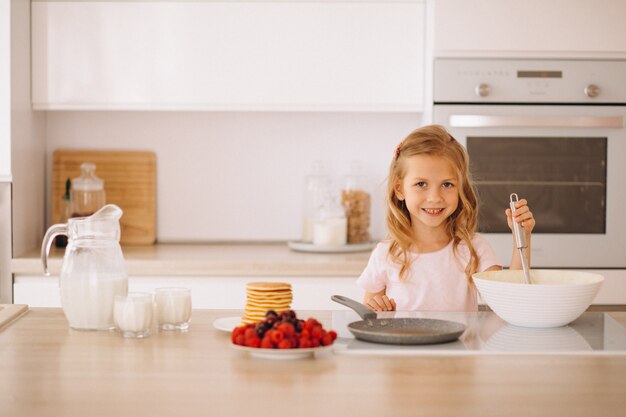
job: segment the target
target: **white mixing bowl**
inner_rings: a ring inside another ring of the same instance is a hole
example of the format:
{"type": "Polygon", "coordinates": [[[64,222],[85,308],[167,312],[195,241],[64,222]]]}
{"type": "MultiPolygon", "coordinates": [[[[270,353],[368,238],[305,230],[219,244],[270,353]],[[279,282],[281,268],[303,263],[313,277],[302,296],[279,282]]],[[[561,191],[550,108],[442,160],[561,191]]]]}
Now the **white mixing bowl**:
{"type": "Polygon", "coordinates": [[[531,270],[531,284],[525,284],[522,270],[501,270],[475,273],[472,278],[485,303],[502,319],[511,324],[525,327],[542,328],[563,326],[573,321],[583,313],[593,300],[604,280],[603,276],[593,273],[563,270],[531,270]]]}

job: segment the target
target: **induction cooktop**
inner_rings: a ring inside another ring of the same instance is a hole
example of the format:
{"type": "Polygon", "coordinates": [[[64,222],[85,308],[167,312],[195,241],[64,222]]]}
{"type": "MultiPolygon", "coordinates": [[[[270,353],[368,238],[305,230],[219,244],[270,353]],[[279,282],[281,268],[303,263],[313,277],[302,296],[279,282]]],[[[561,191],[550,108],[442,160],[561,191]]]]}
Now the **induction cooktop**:
{"type": "Polygon", "coordinates": [[[457,312],[453,313],[437,312],[397,312],[379,313],[379,318],[410,317],[436,318],[460,322],[466,325],[466,331],[455,341],[439,344],[408,346],[376,344],[360,341],[354,338],[347,328],[348,323],[361,320],[354,311],[335,311],[332,315],[332,328],[339,334],[333,349],[338,354],[375,355],[472,355],[499,354],[612,355],[626,355],[626,328],[606,313],[598,312],[585,312],[578,319],[566,326],[554,328],[526,328],[508,324],[492,312],[479,312],[471,313],[457,312]]]}

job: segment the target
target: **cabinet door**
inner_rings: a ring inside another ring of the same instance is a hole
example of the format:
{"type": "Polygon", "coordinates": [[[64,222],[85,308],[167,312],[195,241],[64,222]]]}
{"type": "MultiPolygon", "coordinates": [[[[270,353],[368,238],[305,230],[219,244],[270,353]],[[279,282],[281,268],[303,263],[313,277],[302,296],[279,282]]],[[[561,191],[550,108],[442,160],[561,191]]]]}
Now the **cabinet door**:
{"type": "MultiPolygon", "coordinates": [[[[356,277],[326,277],[280,278],[235,277],[197,276],[134,276],[129,278],[129,291],[154,293],[155,289],[161,287],[186,287],[191,289],[193,307],[197,309],[228,309],[243,310],[246,304],[246,283],[253,281],[271,281],[288,282],[292,285],[293,299],[291,307],[296,310],[340,310],[346,308],[330,300],[332,294],[340,294],[354,299],[361,300],[364,293],[355,285],[356,277]]],[[[27,304],[31,307],[61,307],[58,276],[49,277],[30,275],[16,275],[13,286],[14,300],[15,304],[27,304]]]]}
{"type": "Polygon", "coordinates": [[[619,0],[596,1],[588,0],[573,1],[567,0],[512,0],[508,1],[494,0],[469,1],[464,0],[438,0],[434,2],[435,55],[461,55],[466,52],[479,53],[483,56],[502,56],[506,54],[516,56],[548,56],[553,57],[563,55],[573,56],[610,57],[626,56],[626,26],[623,21],[626,14],[626,2],[619,0]]]}
{"type": "Polygon", "coordinates": [[[33,104],[34,109],[148,109],[195,110],[277,110],[422,111],[423,101],[424,1],[387,2],[383,1],[314,2],[302,1],[277,2],[183,1],[51,1],[32,2],[33,104]]]}

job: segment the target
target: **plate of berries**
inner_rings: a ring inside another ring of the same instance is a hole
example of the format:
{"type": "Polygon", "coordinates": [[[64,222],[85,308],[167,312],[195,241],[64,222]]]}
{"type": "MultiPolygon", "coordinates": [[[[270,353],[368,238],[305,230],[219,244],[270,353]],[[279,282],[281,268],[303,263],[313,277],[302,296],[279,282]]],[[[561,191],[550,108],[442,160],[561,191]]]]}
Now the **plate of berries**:
{"type": "Polygon", "coordinates": [[[233,329],[231,335],[231,345],[234,349],[249,353],[253,357],[272,359],[295,359],[313,356],[314,354],[330,350],[337,336],[336,331],[324,329],[322,324],[313,317],[306,320],[298,319],[296,313],[291,310],[279,313],[272,310],[268,310],[263,321],[256,323],[239,326],[233,329]]]}

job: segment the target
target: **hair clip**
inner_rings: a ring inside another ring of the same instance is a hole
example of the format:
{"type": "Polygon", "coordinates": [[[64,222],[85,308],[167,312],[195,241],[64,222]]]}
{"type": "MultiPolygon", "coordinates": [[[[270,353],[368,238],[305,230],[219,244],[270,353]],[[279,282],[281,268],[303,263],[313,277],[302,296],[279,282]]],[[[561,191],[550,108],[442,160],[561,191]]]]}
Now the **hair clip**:
{"type": "Polygon", "coordinates": [[[403,144],[404,140],[403,140],[396,146],[394,154],[394,158],[397,159],[399,157],[400,149],[403,144]]]}

